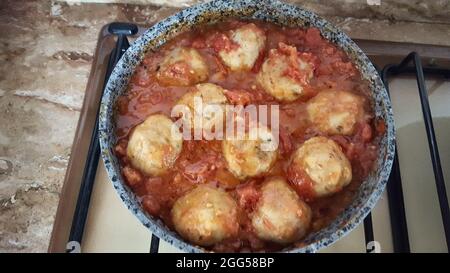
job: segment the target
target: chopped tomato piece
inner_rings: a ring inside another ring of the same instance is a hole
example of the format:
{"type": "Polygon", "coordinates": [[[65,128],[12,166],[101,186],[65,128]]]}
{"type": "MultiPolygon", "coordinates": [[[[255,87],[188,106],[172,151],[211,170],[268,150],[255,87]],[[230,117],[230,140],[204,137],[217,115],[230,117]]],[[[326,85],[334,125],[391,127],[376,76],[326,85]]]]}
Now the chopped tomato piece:
{"type": "MultiPolygon", "coordinates": [[[[310,79],[314,70],[319,62],[317,57],[310,53],[304,52],[297,52],[296,48],[292,46],[289,46],[283,43],[279,43],[279,52],[284,55],[288,56],[288,68],[284,71],[284,75],[289,77],[295,80],[304,86],[308,85],[310,79]]],[[[271,51],[271,58],[277,58],[278,52],[274,51],[271,51]]]]}
{"type": "Polygon", "coordinates": [[[248,211],[253,211],[258,200],[259,200],[260,194],[257,188],[256,187],[256,181],[251,181],[247,183],[242,185],[241,185],[236,188],[236,193],[238,197],[238,203],[240,207],[248,211]]]}
{"type": "Polygon", "coordinates": [[[129,166],[125,166],[122,170],[122,172],[126,180],[131,187],[135,187],[140,184],[141,184],[143,180],[143,176],[140,173],[140,172],[129,166]]]}
{"type": "Polygon", "coordinates": [[[239,105],[247,105],[252,101],[252,97],[251,93],[248,92],[243,90],[225,90],[225,95],[232,104],[239,105]]]}
{"type": "Polygon", "coordinates": [[[287,175],[288,179],[293,187],[296,191],[299,196],[306,201],[310,201],[314,200],[316,195],[313,186],[313,182],[305,171],[293,167],[289,167],[287,173],[287,175]]]}
{"type": "Polygon", "coordinates": [[[155,91],[157,90],[150,92],[143,92],[139,95],[138,100],[141,103],[150,103],[154,105],[158,104],[158,103],[162,102],[163,98],[163,94],[159,91],[155,91]]]}
{"type": "Polygon", "coordinates": [[[116,146],[115,147],[115,151],[117,156],[123,157],[127,155],[126,149],[127,151],[127,145],[128,141],[126,140],[120,140],[116,146]]]}
{"type": "Polygon", "coordinates": [[[350,143],[349,139],[347,137],[340,135],[334,135],[336,136],[332,136],[331,139],[338,143],[345,151],[346,148],[347,150],[350,143]]]}
{"type": "Polygon", "coordinates": [[[280,128],[279,135],[280,136],[281,152],[283,155],[287,155],[291,153],[292,152],[294,148],[291,138],[291,136],[285,128],[280,128]]]}
{"type": "Polygon", "coordinates": [[[151,195],[145,195],[142,200],[142,204],[145,210],[150,214],[154,216],[158,216],[160,211],[161,206],[160,205],[157,199],[155,198],[151,195]]]}
{"type": "Polygon", "coordinates": [[[337,61],[338,62],[334,62],[332,65],[339,73],[349,77],[355,76],[357,72],[355,67],[354,66],[351,62],[347,62],[337,61]]]}
{"type": "Polygon", "coordinates": [[[384,120],[379,119],[378,121],[377,119],[375,126],[377,134],[380,136],[384,135],[386,131],[386,125],[384,121],[384,120]]]}
{"type": "Polygon", "coordinates": [[[193,41],[191,46],[194,48],[198,49],[202,49],[206,47],[206,43],[204,39],[201,37],[197,39],[196,39],[193,41]]]}
{"type": "Polygon", "coordinates": [[[235,43],[226,35],[222,33],[216,33],[210,37],[207,41],[207,44],[217,52],[224,50],[228,52],[239,47],[239,45],[235,43]]]}
{"type": "Polygon", "coordinates": [[[357,128],[356,133],[354,137],[354,141],[358,142],[361,141],[364,143],[365,143],[369,142],[372,138],[373,135],[372,130],[372,129],[369,123],[365,122],[357,125],[357,128]]]}
{"type": "Polygon", "coordinates": [[[190,69],[189,64],[183,61],[179,61],[170,66],[171,67],[164,71],[164,77],[170,78],[174,78],[182,80],[186,82],[189,82],[189,71],[190,69]]]}
{"type": "Polygon", "coordinates": [[[147,68],[146,70],[146,66],[142,66],[144,67],[139,67],[136,71],[136,73],[134,77],[134,83],[139,86],[144,87],[148,86],[151,82],[150,74],[148,70],[147,68]]]}
{"type": "Polygon", "coordinates": [[[128,111],[128,100],[127,96],[120,96],[117,101],[117,108],[119,113],[123,115],[127,113],[128,111]]]}
{"type": "Polygon", "coordinates": [[[262,65],[265,59],[265,55],[263,51],[261,51],[258,56],[258,58],[257,58],[251,71],[254,73],[258,73],[259,72],[262,65]]]}
{"type": "Polygon", "coordinates": [[[211,171],[210,169],[210,165],[208,162],[204,161],[200,161],[192,164],[188,164],[184,169],[183,173],[186,178],[191,181],[197,183],[202,183],[206,182],[206,177],[209,173],[211,171]]]}
{"type": "Polygon", "coordinates": [[[371,126],[367,123],[364,123],[364,124],[361,130],[361,136],[363,141],[365,142],[369,142],[372,138],[372,130],[371,126]]]}
{"type": "Polygon", "coordinates": [[[309,28],[306,32],[305,39],[306,43],[310,46],[318,46],[323,40],[321,36],[320,31],[316,28],[309,28]]]}

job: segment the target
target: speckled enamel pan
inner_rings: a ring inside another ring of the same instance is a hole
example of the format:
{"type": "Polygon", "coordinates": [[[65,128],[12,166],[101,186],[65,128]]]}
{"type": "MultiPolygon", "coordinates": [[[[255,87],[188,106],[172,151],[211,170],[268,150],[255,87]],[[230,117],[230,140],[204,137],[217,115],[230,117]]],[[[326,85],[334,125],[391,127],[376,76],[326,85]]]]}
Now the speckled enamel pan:
{"type": "Polygon", "coordinates": [[[131,212],[153,233],[160,238],[187,252],[206,252],[203,248],[188,243],[176,233],[170,230],[162,221],[147,214],[141,207],[137,197],[125,183],[120,171],[118,160],[114,154],[113,149],[116,142],[114,115],[114,106],[118,97],[126,91],[127,85],[131,76],[147,51],[156,48],[175,35],[196,25],[205,23],[216,22],[232,17],[247,19],[258,19],[276,23],[281,25],[307,27],[313,26],[319,29],[323,36],[343,49],[357,66],[363,75],[370,83],[376,116],[383,119],[387,126],[386,135],[382,137],[376,170],[362,184],[353,203],[329,226],[306,237],[302,247],[296,247],[292,245],[282,250],[284,252],[315,252],[322,248],[330,245],[343,237],[360,224],[375,205],[382,193],[389,177],[394,155],[394,125],[389,97],[376,70],[365,54],[361,50],[348,36],[323,19],[314,14],[299,7],[276,1],[258,0],[246,0],[234,1],[216,0],[186,9],[154,25],[132,44],[115,67],[108,82],[101,102],[99,130],[102,155],[109,177],[121,199],[131,212]]]}

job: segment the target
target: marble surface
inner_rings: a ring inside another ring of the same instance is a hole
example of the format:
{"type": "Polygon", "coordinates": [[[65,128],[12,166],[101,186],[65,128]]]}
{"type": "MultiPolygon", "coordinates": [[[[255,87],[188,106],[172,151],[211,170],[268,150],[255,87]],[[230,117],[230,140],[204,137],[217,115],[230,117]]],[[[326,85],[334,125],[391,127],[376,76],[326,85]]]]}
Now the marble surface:
{"type": "MultiPolygon", "coordinates": [[[[172,1],[170,6],[163,0],[139,0],[139,3],[153,3],[149,5],[141,5],[117,3],[102,4],[36,0],[1,0],[0,6],[0,252],[46,252],[67,163],[88,77],[99,30],[104,24],[114,21],[128,21],[143,25],[149,25],[177,11],[182,7],[198,1],[172,1]]],[[[448,9],[448,1],[438,1],[431,8],[404,6],[383,13],[381,7],[369,7],[359,1],[342,0],[342,9],[332,9],[321,1],[294,1],[322,15],[340,27],[352,37],[384,40],[439,44],[450,46],[450,16],[444,16],[448,9]]]]}

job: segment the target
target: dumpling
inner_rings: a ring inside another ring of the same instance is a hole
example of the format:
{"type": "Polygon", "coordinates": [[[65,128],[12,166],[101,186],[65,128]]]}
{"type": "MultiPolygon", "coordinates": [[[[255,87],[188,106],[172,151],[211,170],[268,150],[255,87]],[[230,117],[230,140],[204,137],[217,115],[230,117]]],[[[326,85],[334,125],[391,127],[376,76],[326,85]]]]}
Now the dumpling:
{"type": "Polygon", "coordinates": [[[297,194],[288,184],[283,178],[274,178],[265,182],[261,188],[261,194],[256,206],[255,210],[251,217],[252,225],[258,237],[264,240],[270,241],[282,244],[286,244],[291,243],[300,239],[306,234],[310,225],[312,212],[308,205],[299,198],[297,194]]]}
{"type": "Polygon", "coordinates": [[[237,29],[231,32],[230,39],[234,46],[230,48],[223,48],[218,53],[223,62],[233,71],[244,71],[252,69],[260,53],[264,49],[266,38],[265,33],[254,24],[250,23],[240,27],[237,29]]]}
{"type": "Polygon", "coordinates": [[[191,115],[188,121],[186,116],[183,116],[191,127],[204,128],[210,130],[216,124],[223,123],[225,119],[225,105],[228,100],[224,93],[224,89],[217,85],[210,83],[205,83],[201,84],[197,84],[194,89],[188,92],[182,96],[176,105],[183,105],[187,106],[189,111],[191,115]],[[204,111],[206,105],[215,105],[220,107],[221,113],[214,111],[204,111]],[[196,97],[201,99],[203,105],[202,109],[195,109],[194,104],[194,99],[196,97]],[[202,116],[203,113],[202,126],[197,125],[194,121],[194,115],[202,116]]]}
{"type": "Polygon", "coordinates": [[[197,187],[178,199],[175,203],[171,211],[172,219],[175,229],[179,232],[182,237],[192,242],[202,246],[210,246],[223,240],[237,235],[239,228],[237,206],[233,198],[223,190],[202,184],[197,187]]]}
{"type": "Polygon", "coordinates": [[[339,191],[351,182],[352,178],[352,168],[349,161],[338,144],[332,140],[325,137],[314,137],[302,143],[302,146],[297,149],[293,155],[291,166],[292,170],[301,173],[306,173],[310,178],[315,197],[323,197],[335,193],[339,191]]]}
{"type": "Polygon", "coordinates": [[[185,47],[178,47],[169,51],[161,63],[157,72],[156,77],[159,83],[166,86],[189,86],[207,80],[208,76],[208,67],[204,59],[196,49],[185,47]]]}
{"type": "Polygon", "coordinates": [[[270,50],[269,55],[264,62],[257,76],[257,80],[260,86],[269,94],[281,101],[293,101],[309,93],[305,89],[309,84],[310,80],[313,78],[314,70],[313,56],[309,53],[298,53],[295,47],[280,43],[279,48],[270,50]]]}
{"type": "Polygon", "coordinates": [[[277,147],[275,138],[270,130],[265,126],[260,124],[259,127],[252,127],[245,134],[244,139],[225,139],[222,144],[223,153],[229,169],[237,178],[242,180],[248,177],[253,177],[268,171],[271,168],[277,157],[277,147]],[[258,136],[252,139],[251,136],[258,136]]]}
{"type": "Polygon", "coordinates": [[[143,123],[136,126],[133,131],[129,140],[127,148],[127,155],[131,162],[131,165],[145,174],[155,176],[163,174],[167,170],[172,167],[176,160],[182,149],[182,136],[180,132],[173,122],[168,117],[159,114],[149,116],[143,123]]]}
{"type": "Polygon", "coordinates": [[[355,132],[355,127],[358,122],[363,122],[365,118],[366,114],[364,110],[364,103],[363,98],[353,93],[347,91],[326,90],[322,91],[308,102],[306,107],[309,119],[317,129],[325,133],[333,135],[333,134],[350,135],[355,132]]]}

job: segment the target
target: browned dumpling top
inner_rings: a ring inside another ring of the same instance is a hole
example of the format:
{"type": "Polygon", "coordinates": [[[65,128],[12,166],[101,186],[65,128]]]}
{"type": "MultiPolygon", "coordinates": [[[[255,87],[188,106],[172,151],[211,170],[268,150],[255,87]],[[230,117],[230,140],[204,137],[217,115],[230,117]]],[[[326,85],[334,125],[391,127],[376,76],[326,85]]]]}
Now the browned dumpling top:
{"type": "Polygon", "coordinates": [[[127,155],[131,162],[132,166],[139,170],[146,175],[161,175],[171,168],[175,162],[182,149],[182,135],[171,120],[167,116],[159,114],[149,116],[143,123],[142,123],[135,127],[128,142],[127,151],[127,155]]]}
{"type": "Polygon", "coordinates": [[[350,135],[354,133],[357,124],[364,121],[366,116],[364,109],[364,103],[363,98],[353,93],[347,91],[325,90],[320,92],[315,97],[308,101],[307,108],[308,117],[315,127],[316,126],[322,132],[333,135],[333,134],[350,135]]]}
{"type": "Polygon", "coordinates": [[[265,60],[257,77],[257,81],[266,92],[281,101],[292,101],[306,95],[307,93],[305,89],[308,85],[313,76],[314,69],[313,65],[310,61],[311,54],[306,53],[300,54],[295,47],[280,43],[279,48],[275,49],[271,49],[268,56],[265,60]]]}
{"type": "Polygon", "coordinates": [[[233,71],[251,70],[254,65],[260,53],[264,49],[266,38],[265,33],[254,24],[250,23],[240,27],[232,31],[230,37],[231,41],[235,46],[230,49],[226,48],[220,50],[219,55],[223,62],[233,71]]]}
{"type": "Polygon", "coordinates": [[[227,238],[237,235],[239,227],[237,215],[237,206],[233,198],[223,190],[207,185],[200,185],[178,199],[171,210],[172,220],[176,230],[185,238],[192,242],[202,246],[208,246],[219,242],[227,238]]]}
{"type": "Polygon", "coordinates": [[[252,215],[252,225],[257,235],[262,239],[282,244],[291,243],[303,237],[308,230],[311,220],[311,210],[308,205],[299,198],[297,194],[288,184],[283,178],[273,178],[263,184],[261,191],[261,196],[256,206],[255,212],[252,215]]]}
{"type": "Polygon", "coordinates": [[[167,53],[162,61],[156,74],[156,78],[160,84],[168,86],[172,85],[175,86],[189,86],[207,80],[208,76],[208,67],[204,59],[196,49],[187,47],[176,47],[167,53]]]}
{"type": "Polygon", "coordinates": [[[338,144],[334,141],[325,137],[313,137],[302,144],[294,153],[291,164],[296,171],[304,171],[312,181],[312,187],[315,193],[316,197],[326,196],[337,192],[350,183],[352,178],[352,168],[349,161],[338,144]]]}

